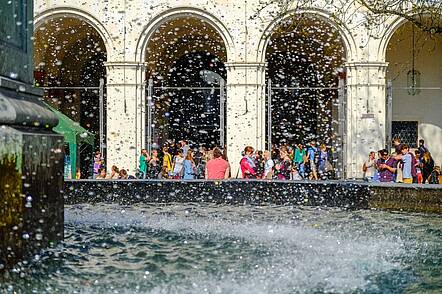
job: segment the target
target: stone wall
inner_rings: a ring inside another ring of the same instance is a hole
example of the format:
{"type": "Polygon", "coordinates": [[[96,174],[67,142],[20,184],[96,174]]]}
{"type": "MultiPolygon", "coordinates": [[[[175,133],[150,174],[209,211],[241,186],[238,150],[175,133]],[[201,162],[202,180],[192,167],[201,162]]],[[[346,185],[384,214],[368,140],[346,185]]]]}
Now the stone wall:
{"type": "Polygon", "coordinates": [[[432,185],[370,184],[362,182],[327,181],[321,182],[297,181],[230,180],[226,181],[159,181],[143,181],[139,180],[119,181],[107,181],[79,180],[81,181],[66,181],[65,186],[65,199],[67,205],[86,203],[116,203],[122,205],[132,205],[138,203],[156,203],[207,202],[220,204],[237,205],[247,204],[256,205],[301,205],[325,207],[338,207],[346,209],[382,209],[400,211],[442,213],[442,185],[432,185]]]}

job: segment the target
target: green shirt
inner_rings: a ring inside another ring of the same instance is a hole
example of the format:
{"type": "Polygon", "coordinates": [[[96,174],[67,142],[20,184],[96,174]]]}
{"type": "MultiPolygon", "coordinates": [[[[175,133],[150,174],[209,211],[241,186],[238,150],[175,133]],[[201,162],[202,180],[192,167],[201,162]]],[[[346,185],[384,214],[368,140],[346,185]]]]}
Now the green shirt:
{"type": "Polygon", "coordinates": [[[146,173],[147,171],[147,166],[146,157],[143,155],[141,155],[139,159],[139,170],[142,172],[146,173]]]}
{"type": "Polygon", "coordinates": [[[297,163],[302,163],[304,160],[304,158],[306,154],[305,149],[301,150],[299,148],[295,148],[294,162],[297,163]]]}

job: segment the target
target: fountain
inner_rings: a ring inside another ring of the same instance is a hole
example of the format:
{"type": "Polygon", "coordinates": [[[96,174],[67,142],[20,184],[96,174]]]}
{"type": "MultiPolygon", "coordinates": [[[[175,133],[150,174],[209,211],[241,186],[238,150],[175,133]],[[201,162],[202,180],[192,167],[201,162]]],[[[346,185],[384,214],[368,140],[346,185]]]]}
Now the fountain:
{"type": "MultiPolygon", "coordinates": [[[[63,139],[49,130],[57,124],[57,118],[39,102],[42,93],[31,87],[30,36],[32,25],[25,19],[20,20],[21,34],[15,31],[17,21],[4,17],[2,27],[12,27],[11,32],[0,36],[1,43],[16,42],[26,45],[20,51],[17,46],[1,46],[0,65],[0,182],[0,267],[7,270],[0,278],[0,293],[181,293],[366,293],[439,292],[441,288],[442,262],[441,248],[442,222],[440,215],[404,212],[389,212],[370,208],[406,209],[424,212],[441,212],[439,187],[410,187],[372,185],[354,181],[296,182],[241,180],[217,181],[128,180],[113,181],[101,180],[62,181],[63,159],[63,139]]],[[[0,4],[1,13],[12,15],[8,1],[0,4]]],[[[32,1],[27,1],[28,14],[32,16],[32,1]]]]}
{"type": "Polygon", "coordinates": [[[56,116],[41,104],[42,92],[32,87],[33,82],[32,63],[32,41],[33,23],[31,18],[33,14],[33,1],[23,1],[19,4],[9,1],[1,1],[0,6],[1,15],[0,46],[0,202],[0,270],[11,267],[18,261],[30,256],[41,248],[54,244],[63,239],[63,198],[61,192],[62,188],[63,154],[63,138],[50,130],[59,123],[56,116]]]}

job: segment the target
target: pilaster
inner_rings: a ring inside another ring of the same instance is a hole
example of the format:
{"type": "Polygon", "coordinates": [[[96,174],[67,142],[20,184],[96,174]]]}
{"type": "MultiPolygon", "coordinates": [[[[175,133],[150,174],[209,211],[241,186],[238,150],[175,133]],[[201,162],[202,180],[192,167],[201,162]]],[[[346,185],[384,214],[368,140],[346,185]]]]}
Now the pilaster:
{"type": "Polygon", "coordinates": [[[347,72],[346,128],[344,142],[346,143],[344,147],[345,156],[346,160],[345,165],[347,178],[362,178],[362,163],[367,159],[370,151],[376,151],[385,147],[386,133],[386,69],[389,63],[372,61],[370,62],[354,62],[346,64],[347,72]]]}
{"type": "Polygon", "coordinates": [[[108,171],[114,165],[127,170],[133,174],[136,170],[138,165],[137,160],[139,152],[145,145],[145,111],[146,107],[145,94],[145,63],[131,62],[125,62],[107,62],[105,65],[107,69],[107,152],[106,159],[108,171]]]}
{"type": "Polygon", "coordinates": [[[241,159],[241,152],[245,147],[249,145],[256,149],[263,150],[265,146],[265,63],[226,63],[228,73],[227,76],[227,122],[226,127],[228,156],[232,171],[232,177],[241,177],[239,170],[239,163],[241,159]]]}

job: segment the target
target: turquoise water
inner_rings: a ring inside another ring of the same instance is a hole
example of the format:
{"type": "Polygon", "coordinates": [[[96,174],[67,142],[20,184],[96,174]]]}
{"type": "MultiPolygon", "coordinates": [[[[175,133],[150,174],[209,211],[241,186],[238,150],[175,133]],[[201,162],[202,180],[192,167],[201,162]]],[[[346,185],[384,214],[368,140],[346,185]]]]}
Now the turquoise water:
{"type": "Polygon", "coordinates": [[[20,265],[1,281],[0,293],[442,293],[442,217],[438,215],[411,214],[374,211],[346,211],[338,209],[273,206],[222,206],[203,204],[142,205],[128,207],[104,204],[67,206],[65,216],[65,241],[60,245],[37,256],[29,263],[20,265]]]}

